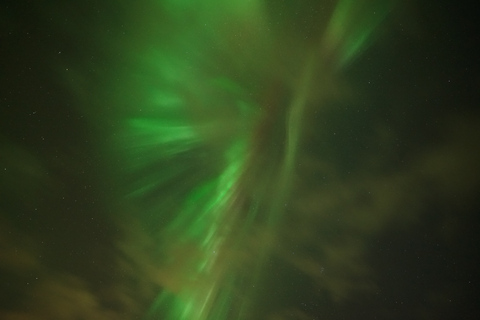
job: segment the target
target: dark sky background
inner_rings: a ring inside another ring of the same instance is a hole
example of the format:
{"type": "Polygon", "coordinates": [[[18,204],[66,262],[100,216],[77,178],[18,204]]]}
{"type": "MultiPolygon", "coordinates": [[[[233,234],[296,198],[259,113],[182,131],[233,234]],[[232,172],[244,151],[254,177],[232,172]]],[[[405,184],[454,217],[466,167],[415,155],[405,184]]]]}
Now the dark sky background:
{"type": "MultiPolygon", "coordinates": [[[[376,42],[343,73],[354,93],[351,98],[328,101],[322,109],[311,108],[305,121],[305,137],[299,153],[298,178],[275,249],[266,267],[261,303],[255,316],[263,319],[478,319],[478,286],[480,183],[480,91],[479,34],[475,10],[458,1],[408,1],[389,17],[376,42]]],[[[154,271],[155,263],[149,255],[154,241],[137,226],[137,208],[122,197],[122,189],[129,179],[121,176],[121,164],[110,147],[119,119],[110,84],[118,82],[117,73],[123,72],[123,51],[134,51],[129,41],[138,31],[136,23],[148,9],[131,8],[125,3],[85,1],[78,5],[65,1],[2,1],[0,13],[0,319],[142,319],[162,285],[163,271],[154,271]]],[[[292,6],[291,1],[279,1],[279,8],[292,6]]]]}

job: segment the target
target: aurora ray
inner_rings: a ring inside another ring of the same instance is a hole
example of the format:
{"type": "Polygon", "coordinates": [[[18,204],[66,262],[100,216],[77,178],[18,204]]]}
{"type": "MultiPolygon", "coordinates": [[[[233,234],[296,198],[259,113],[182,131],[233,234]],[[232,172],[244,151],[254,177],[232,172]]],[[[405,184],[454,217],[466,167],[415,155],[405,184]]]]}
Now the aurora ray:
{"type": "MultiPolygon", "coordinates": [[[[148,318],[201,320],[210,319],[253,319],[252,313],[259,299],[263,266],[268,257],[292,187],[297,153],[301,139],[304,113],[312,95],[323,92],[315,79],[338,76],[367,46],[372,35],[391,7],[391,0],[341,0],[335,3],[331,16],[315,39],[307,41],[283,54],[278,50],[285,47],[280,36],[270,27],[273,23],[267,3],[259,0],[207,1],[165,1],[156,1],[154,6],[164,20],[154,37],[138,41],[136,54],[131,53],[131,63],[137,72],[120,76],[130,79],[117,98],[125,110],[122,129],[115,134],[130,178],[130,197],[143,204],[145,222],[155,233],[164,268],[170,270],[170,279],[149,310],[148,318]]],[[[327,18],[326,12],[320,12],[319,18],[327,18]]]]}

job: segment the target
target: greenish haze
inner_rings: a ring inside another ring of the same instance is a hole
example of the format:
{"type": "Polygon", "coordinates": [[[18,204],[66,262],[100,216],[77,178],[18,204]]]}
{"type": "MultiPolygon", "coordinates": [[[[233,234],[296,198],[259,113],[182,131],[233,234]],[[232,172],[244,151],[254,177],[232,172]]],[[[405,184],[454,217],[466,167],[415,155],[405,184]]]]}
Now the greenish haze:
{"type": "Polygon", "coordinates": [[[313,48],[304,61],[294,61],[291,65],[302,65],[294,85],[271,57],[283,55],[278,50],[282,41],[269,32],[268,11],[264,1],[250,0],[169,1],[157,2],[163,20],[151,24],[161,29],[152,31],[153,37],[145,36],[131,39],[134,49],[129,52],[133,73],[121,75],[119,102],[124,117],[117,142],[124,156],[126,169],[135,179],[128,194],[136,199],[159,198],[150,205],[147,224],[158,224],[158,239],[165,239],[158,245],[163,251],[165,268],[174,270],[171,275],[173,284],[166,284],[151,308],[148,318],[174,320],[192,320],[251,319],[259,294],[263,265],[269,254],[270,246],[288,198],[295,170],[297,150],[301,139],[304,111],[315,85],[314,80],[317,70],[325,70],[329,62],[320,60],[326,57],[335,61],[339,73],[367,46],[375,30],[390,8],[391,1],[364,1],[342,0],[338,2],[324,33],[318,35],[320,51],[328,54],[318,56],[313,48]],[[286,88],[292,92],[291,100],[286,102],[277,97],[279,88],[286,88]],[[284,132],[278,142],[277,132],[284,132]],[[175,203],[169,206],[162,206],[166,202],[175,203]],[[249,243],[256,237],[255,245],[249,243]]]}

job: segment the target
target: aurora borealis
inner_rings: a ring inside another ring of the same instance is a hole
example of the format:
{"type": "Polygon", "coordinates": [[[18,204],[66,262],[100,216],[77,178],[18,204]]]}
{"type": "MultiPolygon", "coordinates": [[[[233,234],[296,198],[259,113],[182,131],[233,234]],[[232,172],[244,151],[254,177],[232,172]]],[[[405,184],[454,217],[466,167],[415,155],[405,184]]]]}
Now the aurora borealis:
{"type": "Polygon", "coordinates": [[[0,128],[0,221],[1,319],[153,319],[178,320],[268,319],[437,319],[474,318],[477,275],[475,267],[479,177],[478,64],[473,63],[475,34],[463,8],[447,3],[434,5],[422,0],[403,3],[387,0],[290,1],[144,0],[77,4],[53,0],[40,5],[25,1],[6,3],[1,14],[4,44],[0,128]]]}

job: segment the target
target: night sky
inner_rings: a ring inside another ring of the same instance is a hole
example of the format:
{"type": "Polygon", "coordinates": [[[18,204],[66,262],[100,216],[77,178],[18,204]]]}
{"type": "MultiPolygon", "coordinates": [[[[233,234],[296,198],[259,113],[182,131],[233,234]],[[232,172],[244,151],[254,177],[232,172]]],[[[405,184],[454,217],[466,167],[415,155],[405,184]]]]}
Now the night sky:
{"type": "Polygon", "coordinates": [[[0,14],[0,319],[164,319],[168,320],[405,319],[478,319],[478,286],[480,190],[480,33],[475,10],[455,1],[309,0],[222,0],[58,1],[2,1],[0,14]]]}

